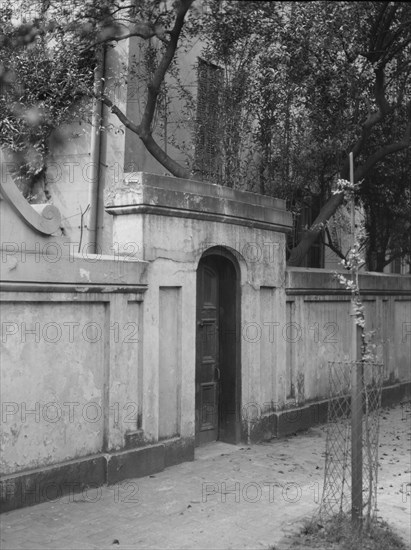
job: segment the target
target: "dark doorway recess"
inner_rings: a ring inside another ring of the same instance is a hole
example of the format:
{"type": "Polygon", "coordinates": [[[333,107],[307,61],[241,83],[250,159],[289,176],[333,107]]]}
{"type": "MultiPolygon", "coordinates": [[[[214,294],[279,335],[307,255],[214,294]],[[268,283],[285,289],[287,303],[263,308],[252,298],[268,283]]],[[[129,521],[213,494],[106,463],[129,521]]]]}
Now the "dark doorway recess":
{"type": "Polygon", "coordinates": [[[241,423],[240,412],[241,392],[240,337],[240,298],[239,269],[236,261],[229,252],[219,247],[206,252],[200,261],[197,271],[197,307],[195,400],[196,426],[196,445],[218,440],[230,443],[236,443],[240,441],[241,423]]]}

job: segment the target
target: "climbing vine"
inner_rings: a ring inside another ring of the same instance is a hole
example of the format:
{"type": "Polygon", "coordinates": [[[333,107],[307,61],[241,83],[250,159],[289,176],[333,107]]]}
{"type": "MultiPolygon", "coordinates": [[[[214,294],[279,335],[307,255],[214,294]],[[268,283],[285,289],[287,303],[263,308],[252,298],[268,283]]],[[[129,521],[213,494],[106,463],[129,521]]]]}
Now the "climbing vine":
{"type": "MultiPolygon", "coordinates": [[[[364,256],[364,244],[366,240],[366,234],[364,225],[362,224],[354,231],[353,242],[344,259],[340,262],[345,269],[350,272],[351,277],[336,271],[334,275],[342,286],[351,292],[353,308],[353,313],[356,325],[361,329],[361,360],[365,362],[376,362],[377,345],[372,341],[376,331],[366,331],[365,310],[361,295],[359,276],[360,271],[366,264],[364,256]]],[[[344,179],[339,179],[336,184],[336,188],[333,193],[339,193],[343,190],[346,202],[355,201],[355,196],[362,182],[354,184],[344,179]]]]}

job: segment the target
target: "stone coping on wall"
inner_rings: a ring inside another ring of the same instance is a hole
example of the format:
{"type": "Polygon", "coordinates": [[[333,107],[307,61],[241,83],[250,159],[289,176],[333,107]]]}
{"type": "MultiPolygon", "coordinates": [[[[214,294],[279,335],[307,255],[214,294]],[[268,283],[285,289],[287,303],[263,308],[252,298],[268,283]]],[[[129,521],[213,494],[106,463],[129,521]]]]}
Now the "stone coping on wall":
{"type": "MultiPolygon", "coordinates": [[[[350,294],[349,290],[344,289],[334,276],[335,271],[331,270],[308,268],[295,268],[293,267],[286,270],[285,286],[287,294],[350,294]]],[[[406,275],[386,274],[374,272],[365,272],[359,274],[359,281],[361,294],[384,295],[402,295],[411,296],[411,275],[406,275]]],[[[340,272],[349,278],[349,272],[345,271],[340,272]]]]}
{"type": "Polygon", "coordinates": [[[15,291],[31,290],[58,291],[64,292],[73,290],[80,292],[141,292],[147,288],[147,262],[119,256],[106,256],[91,254],[84,255],[75,253],[71,254],[64,254],[59,248],[49,249],[40,249],[34,253],[25,253],[8,249],[1,249],[2,259],[0,263],[0,290],[15,291]]]}
{"type": "Polygon", "coordinates": [[[286,211],[285,201],[271,197],[233,189],[210,183],[138,172],[127,174],[122,185],[108,193],[106,211],[113,215],[142,213],[217,221],[282,232],[288,232],[292,227],[292,214],[286,211]]]}

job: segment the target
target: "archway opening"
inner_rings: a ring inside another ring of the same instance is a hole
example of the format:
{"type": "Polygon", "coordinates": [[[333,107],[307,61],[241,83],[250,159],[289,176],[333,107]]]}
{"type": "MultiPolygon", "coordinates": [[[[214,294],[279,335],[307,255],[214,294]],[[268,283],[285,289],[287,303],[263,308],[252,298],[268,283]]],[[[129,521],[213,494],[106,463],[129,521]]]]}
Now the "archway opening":
{"type": "Polygon", "coordinates": [[[196,429],[196,445],[218,440],[230,443],[240,442],[241,426],[240,408],[241,396],[240,329],[240,281],[238,264],[229,252],[222,248],[208,250],[200,260],[197,272],[196,363],[195,389],[196,429]]]}

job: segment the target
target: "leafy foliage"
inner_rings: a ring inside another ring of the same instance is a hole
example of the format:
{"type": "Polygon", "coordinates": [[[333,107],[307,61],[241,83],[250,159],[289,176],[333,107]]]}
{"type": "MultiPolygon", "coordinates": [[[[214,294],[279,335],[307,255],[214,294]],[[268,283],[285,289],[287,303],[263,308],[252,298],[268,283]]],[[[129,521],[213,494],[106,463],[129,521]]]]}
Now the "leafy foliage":
{"type": "MultiPolygon", "coordinates": [[[[203,38],[208,40],[208,55],[210,60],[223,66],[228,77],[227,90],[238,82],[242,90],[230,96],[238,107],[234,116],[237,127],[248,129],[241,139],[250,142],[250,119],[256,122],[251,127],[252,141],[258,166],[248,184],[254,184],[258,173],[257,190],[286,198],[297,216],[303,207],[317,197],[324,207],[306,235],[311,242],[323,231],[326,223],[342,202],[343,193],[334,196],[332,191],[338,178],[348,179],[348,153],[353,150],[356,161],[355,181],[363,180],[369,186],[364,177],[379,163],[379,171],[384,170],[383,158],[409,147],[410,109],[407,105],[410,101],[411,8],[406,3],[356,2],[213,2],[203,38]]],[[[296,264],[302,260],[305,250],[297,251],[296,264]]],[[[247,179],[247,173],[237,170],[237,179],[247,179]]],[[[366,202],[372,193],[361,193],[362,200],[366,202]]],[[[399,152],[396,157],[397,166],[404,161],[399,152]]],[[[407,171],[404,164],[399,170],[407,171]]]]}
{"type": "Polygon", "coordinates": [[[279,2],[210,0],[193,4],[193,0],[177,0],[173,3],[155,0],[16,0],[11,8],[1,8],[0,52],[1,120],[0,145],[22,156],[22,173],[36,179],[45,170],[48,138],[54,129],[77,118],[88,119],[91,98],[102,101],[126,128],[138,135],[150,153],[171,173],[180,177],[193,177],[194,166],[193,143],[181,143],[163,127],[164,143],[160,147],[152,134],[171,113],[171,89],[182,101],[185,110],[192,116],[195,101],[180,79],[176,50],[188,48],[190,39],[199,37],[206,43],[203,58],[223,68],[223,84],[219,96],[215,151],[219,151],[217,178],[221,184],[284,197],[297,218],[303,207],[314,202],[322,204],[318,215],[299,243],[291,242],[290,265],[299,265],[313,242],[326,230],[332,240],[328,222],[342,204],[345,192],[332,193],[338,178],[348,179],[348,152],[353,151],[356,162],[355,181],[360,183],[357,197],[366,211],[369,252],[366,257],[372,269],[380,269],[392,257],[409,252],[408,240],[399,238],[401,221],[409,214],[409,153],[411,118],[411,8],[409,3],[368,1],[279,2]],[[132,36],[146,40],[140,56],[118,73],[118,82],[100,82],[100,89],[93,88],[93,74],[100,51],[132,36]],[[109,88],[134,80],[139,82],[138,96],[142,98],[140,121],[129,118],[109,88]],[[187,152],[187,166],[181,165],[167,153],[167,143],[187,152]],[[380,214],[385,223],[377,224],[380,214]],[[390,223],[394,215],[398,223],[390,223]]]}
{"type": "Polygon", "coordinates": [[[365,217],[364,221],[367,268],[372,271],[382,271],[386,265],[397,259],[402,259],[411,264],[411,150],[407,149],[398,153],[394,156],[387,157],[369,172],[364,179],[359,191],[358,196],[364,209],[365,217]]]}
{"type": "MultiPolygon", "coordinates": [[[[108,0],[16,0],[13,5],[0,7],[1,30],[0,35],[0,120],[0,146],[7,151],[12,152],[19,161],[18,177],[27,183],[26,194],[36,181],[43,176],[47,166],[48,142],[52,132],[64,124],[77,120],[90,120],[92,97],[105,101],[109,107],[113,106],[111,99],[95,89],[94,74],[103,47],[111,47],[121,40],[134,36],[157,41],[164,66],[151,64],[145,83],[146,103],[150,103],[141,135],[149,139],[159,91],[166,71],[173,58],[176,44],[167,50],[170,43],[178,42],[180,30],[167,30],[179,15],[182,19],[192,0],[181,0],[177,8],[165,9],[164,2],[145,0],[120,0],[115,3],[108,0]],[[146,86],[158,69],[158,82],[151,86],[146,86]],[[164,63],[164,54],[172,54],[168,63],[164,63]]],[[[156,48],[148,47],[145,54],[148,61],[151,52],[152,62],[156,57],[156,48]]],[[[132,73],[133,69],[126,68],[122,75],[122,85],[132,73]]]]}
{"type": "MultiPolygon", "coordinates": [[[[29,183],[29,190],[36,180],[40,178],[46,169],[46,162],[48,151],[48,140],[52,131],[78,117],[86,117],[87,113],[80,101],[93,83],[93,71],[95,60],[92,52],[86,51],[77,34],[66,30],[52,18],[46,19],[39,4],[37,11],[31,12],[34,18],[28,23],[24,18],[18,27],[13,19],[17,15],[9,8],[2,8],[0,14],[2,22],[1,49],[2,56],[1,71],[3,78],[0,100],[0,146],[13,153],[20,161],[17,176],[29,183]]],[[[25,14],[25,7],[23,2],[20,7],[25,14]]],[[[64,24],[68,25],[70,21],[64,17],[64,24]]],[[[37,7],[31,4],[32,11],[37,7]]]]}

